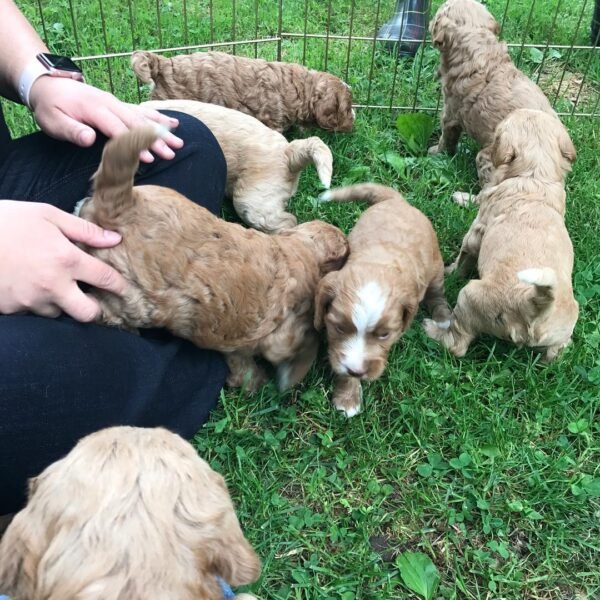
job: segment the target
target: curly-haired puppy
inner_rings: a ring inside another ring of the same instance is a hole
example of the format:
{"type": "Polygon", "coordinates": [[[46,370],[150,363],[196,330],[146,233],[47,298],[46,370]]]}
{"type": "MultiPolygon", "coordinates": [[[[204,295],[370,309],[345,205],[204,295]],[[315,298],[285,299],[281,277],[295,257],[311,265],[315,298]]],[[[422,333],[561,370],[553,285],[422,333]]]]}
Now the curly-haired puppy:
{"type": "MultiPolygon", "coordinates": [[[[84,437],[67,456],[51,465],[31,482],[28,505],[16,515],[0,543],[0,590],[16,600],[146,600],[152,598],[171,598],[179,600],[222,600],[219,577],[235,587],[255,582],[260,574],[260,561],[242,532],[223,477],[211,469],[188,442],[168,430],[125,427],[112,427],[84,437]]],[[[244,594],[236,598],[255,598],[244,594]]]]}
{"type": "Polygon", "coordinates": [[[471,281],[460,291],[449,328],[429,320],[424,323],[427,333],[458,356],[464,355],[471,341],[482,332],[519,344],[535,347],[543,351],[545,360],[553,360],[569,342],[578,317],[578,306],[572,290],[573,248],[564,222],[565,196],[563,181],[575,157],[575,150],[564,126],[551,115],[540,111],[522,109],[514,111],[498,126],[490,153],[494,169],[492,183],[479,194],[479,213],[463,241],[460,254],[453,266],[462,274],[467,274],[476,264],[480,279],[471,281]]]}
{"type": "Polygon", "coordinates": [[[143,105],[159,110],[169,109],[186,113],[198,118],[208,126],[220,144],[227,162],[227,194],[232,200],[238,215],[250,226],[265,232],[274,232],[295,226],[298,222],[295,216],[286,211],[289,198],[296,193],[301,170],[312,162],[315,166],[321,182],[326,189],[330,187],[333,168],[333,158],[330,150],[320,138],[314,137],[288,142],[283,135],[266,127],[256,119],[238,111],[215,105],[189,100],[148,101],[143,105]]]}
{"type": "Polygon", "coordinates": [[[321,199],[339,201],[366,200],[372,205],[361,216],[348,237],[350,253],[347,263],[340,271],[327,275],[318,286],[315,305],[315,327],[320,328],[325,324],[327,331],[329,359],[336,376],[333,405],[350,417],[360,412],[362,395],[361,380],[373,380],[380,377],[385,367],[389,350],[411,324],[423,299],[437,322],[447,322],[451,315],[444,294],[444,269],[436,235],[430,222],[424,214],[408,204],[398,192],[390,188],[374,184],[361,184],[325,192],[321,199]]]}
{"type": "Polygon", "coordinates": [[[216,104],[240,111],[253,116],[270,128],[282,132],[294,125],[316,125],[324,129],[339,132],[348,132],[352,130],[354,122],[351,90],[346,83],[329,73],[316,71],[295,63],[273,62],[236,56],[218,52],[201,52],[167,58],[147,51],[136,51],[132,57],[132,67],[140,81],[153,85],[151,99],[190,99],[216,104]]]}
{"type": "MultiPolygon", "coordinates": [[[[491,175],[490,149],[496,126],[511,112],[519,108],[528,108],[541,110],[558,118],[542,90],[514,65],[508,53],[506,44],[498,40],[499,25],[483,5],[474,0],[449,0],[440,7],[430,25],[433,46],[440,50],[441,58],[440,72],[444,99],[442,118],[442,134],[438,144],[429,149],[432,154],[444,151],[454,154],[460,135],[463,130],[482,146],[476,160],[481,186],[485,187],[491,175]]],[[[460,202],[461,194],[454,198],[460,202]]]]}
{"type": "Polygon", "coordinates": [[[340,229],[320,221],[312,221],[271,236],[218,218],[173,190],[157,186],[133,186],[139,151],[149,146],[158,135],[150,126],[133,130],[106,143],[99,171],[95,175],[93,197],[82,206],[80,216],[108,229],[120,232],[124,240],[113,249],[86,249],[123,274],[130,286],[123,297],[94,290],[102,306],[101,322],[124,328],[164,327],[177,336],[191,341],[200,347],[224,352],[230,368],[229,385],[240,386],[246,381],[248,392],[264,382],[264,374],[256,368],[253,357],[258,354],[277,367],[279,386],[284,388],[299,382],[310,368],[317,351],[318,337],[312,325],[315,289],[321,277],[342,265],[347,253],[347,242],[340,229]]]}

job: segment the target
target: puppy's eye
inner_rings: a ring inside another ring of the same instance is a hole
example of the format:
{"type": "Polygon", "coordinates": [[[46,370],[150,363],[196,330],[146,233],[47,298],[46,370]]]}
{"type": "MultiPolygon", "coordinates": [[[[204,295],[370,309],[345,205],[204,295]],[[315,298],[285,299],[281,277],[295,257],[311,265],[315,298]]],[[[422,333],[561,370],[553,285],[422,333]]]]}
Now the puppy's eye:
{"type": "Polygon", "coordinates": [[[381,341],[387,340],[390,336],[390,332],[388,331],[378,331],[374,333],[374,334],[377,339],[381,341]]]}
{"type": "Polygon", "coordinates": [[[334,328],[335,332],[342,335],[345,333],[344,328],[340,325],[335,325],[334,328]]]}

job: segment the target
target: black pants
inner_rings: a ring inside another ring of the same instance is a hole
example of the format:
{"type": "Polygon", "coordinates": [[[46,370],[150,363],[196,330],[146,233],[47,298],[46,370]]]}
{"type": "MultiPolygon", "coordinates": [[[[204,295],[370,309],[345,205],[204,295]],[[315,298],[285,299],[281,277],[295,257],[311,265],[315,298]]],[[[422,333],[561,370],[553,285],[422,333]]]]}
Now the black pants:
{"type": "MultiPolygon", "coordinates": [[[[79,438],[111,425],[164,426],[187,438],[192,437],[206,420],[217,399],[228,371],[221,354],[199,349],[162,331],[148,331],[139,336],[92,324],[82,324],[68,318],[48,319],[31,315],[0,316],[0,514],[18,510],[25,499],[26,480],[69,451],[79,438]]],[[[97,168],[105,139],[100,139],[92,148],[84,149],[36,133],[10,142],[0,139],[0,199],[47,202],[71,213],[76,202],[88,194],[90,178],[97,168]]],[[[186,115],[173,113],[181,122],[175,133],[186,143],[171,161],[156,159],[154,163],[141,166],[135,183],[162,185],[175,189],[215,213],[219,212],[225,188],[226,166],[222,152],[215,138],[202,123],[186,115]]],[[[4,137],[0,112],[0,138],[4,137]]]]}

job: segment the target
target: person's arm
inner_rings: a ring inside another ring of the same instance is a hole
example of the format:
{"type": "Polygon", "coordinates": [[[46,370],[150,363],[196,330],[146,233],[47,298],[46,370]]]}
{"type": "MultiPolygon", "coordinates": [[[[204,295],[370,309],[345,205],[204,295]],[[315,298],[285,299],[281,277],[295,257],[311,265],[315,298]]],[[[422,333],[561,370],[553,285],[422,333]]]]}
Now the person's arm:
{"type": "MultiPolygon", "coordinates": [[[[174,127],[178,124],[176,119],[170,118],[154,110],[121,102],[111,94],[86,84],[66,78],[43,76],[34,81],[30,91],[29,99],[35,118],[42,130],[53,137],[66,140],[84,147],[92,145],[96,138],[96,129],[110,138],[118,135],[136,126],[152,121],[156,122],[168,128],[174,127]]],[[[30,61],[34,60],[37,54],[48,50],[34,29],[11,0],[0,0],[0,93],[9,99],[18,100],[17,88],[22,72],[30,61]]],[[[174,158],[173,148],[178,149],[184,144],[180,138],[170,134],[155,142],[151,148],[157,155],[165,159],[174,158]]],[[[144,151],[140,159],[150,163],[153,159],[151,152],[144,151]]]]}
{"type": "Polygon", "coordinates": [[[19,97],[17,93],[17,87],[20,76],[28,62],[39,53],[48,52],[48,49],[35,30],[11,0],[0,0],[0,95],[19,102],[19,97]]]}

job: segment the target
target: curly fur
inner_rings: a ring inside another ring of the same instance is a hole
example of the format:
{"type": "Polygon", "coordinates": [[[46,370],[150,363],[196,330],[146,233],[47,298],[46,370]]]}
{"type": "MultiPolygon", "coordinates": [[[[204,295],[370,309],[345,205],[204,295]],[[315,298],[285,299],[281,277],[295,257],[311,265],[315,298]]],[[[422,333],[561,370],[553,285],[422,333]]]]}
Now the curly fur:
{"type": "Polygon", "coordinates": [[[270,128],[282,132],[294,125],[316,125],[327,130],[345,132],[352,131],[354,120],[351,90],[347,84],[331,74],[308,69],[300,64],[268,61],[235,56],[219,52],[201,52],[167,58],[150,52],[138,51],[132,55],[132,67],[140,80],[153,86],[151,99],[190,99],[216,104],[240,111],[253,116],[270,128]]]}
{"type": "Polygon", "coordinates": [[[403,334],[413,321],[420,303],[424,300],[436,320],[445,321],[451,316],[444,294],[444,269],[436,235],[430,221],[417,209],[409,205],[398,192],[390,188],[374,184],[361,184],[326,192],[323,199],[337,201],[367,200],[372,206],[362,214],[349,235],[350,254],[347,263],[340,271],[328,275],[319,283],[315,305],[315,327],[320,328],[325,324],[327,331],[329,359],[337,378],[332,404],[348,416],[359,413],[361,405],[361,379],[374,380],[382,375],[390,348],[403,334]]]}
{"type": "Polygon", "coordinates": [[[572,290],[573,248],[564,221],[565,202],[564,179],[576,154],[565,127],[551,115],[537,110],[519,109],[511,113],[497,128],[491,151],[494,181],[478,195],[479,212],[463,241],[460,254],[450,269],[466,276],[476,265],[480,279],[471,281],[460,291],[449,328],[443,328],[431,321],[424,322],[428,335],[437,340],[458,356],[464,355],[471,341],[482,332],[519,344],[535,347],[543,351],[545,360],[553,360],[569,342],[578,317],[578,306],[572,290]]]}
{"type": "Polygon", "coordinates": [[[499,25],[485,7],[475,0],[448,0],[439,9],[430,24],[433,45],[440,50],[441,60],[440,72],[444,99],[442,118],[442,135],[437,145],[430,148],[430,154],[445,151],[454,154],[460,136],[463,130],[478,142],[481,148],[477,158],[477,167],[481,185],[485,186],[490,180],[492,168],[489,153],[496,126],[511,112],[520,108],[529,108],[543,111],[558,118],[541,89],[513,64],[508,53],[506,44],[498,40],[499,25]]]}
{"type": "Polygon", "coordinates": [[[295,216],[286,211],[289,199],[296,192],[301,171],[311,163],[315,165],[322,185],[329,189],[333,170],[333,158],[330,150],[324,142],[317,137],[296,140],[289,142],[279,133],[270,129],[254,118],[235,110],[191,100],[165,100],[147,102],[143,105],[159,110],[169,109],[190,114],[205,123],[213,133],[221,146],[227,162],[227,194],[232,200],[238,215],[250,226],[265,232],[274,232],[295,226],[298,222],[295,216]]]}
{"type": "Polygon", "coordinates": [[[30,483],[30,492],[28,504],[14,519],[0,542],[0,590],[16,600],[145,600],[149,598],[176,598],[180,600],[221,600],[221,591],[216,580],[217,574],[234,586],[247,585],[260,576],[260,561],[242,533],[224,479],[199,457],[193,447],[178,436],[163,429],[113,427],[83,438],[66,457],[54,463],[30,483]]]}
{"type": "Polygon", "coordinates": [[[201,347],[225,352],[230,368],[229,385],[239,386],[245,382],[249,391],[264,382],[264,376],[254,365],[253,356],[259,355],[278,367],[279,385],[283,388],[301,381],[315,358],[318,336],[312,326],[314,292],[321,277],[342,265],[347,253],[347,240],[336,227],[319,221],[308,222],[272,236],[224,221],[172,190],[156,186],[132,186],[140,149],[148,147],[156,137],[154,129],[143,127],[107,142],[99,170],[95,176],[93,198],[81,207],[80,216],[101,226],[122,233],[123,241],[113,249],[86,249],[122,273],[130,285],[123,298],[98,290],[93,291],[103,307],[100,322],[124,328],[163,327],[201,347]]]}

